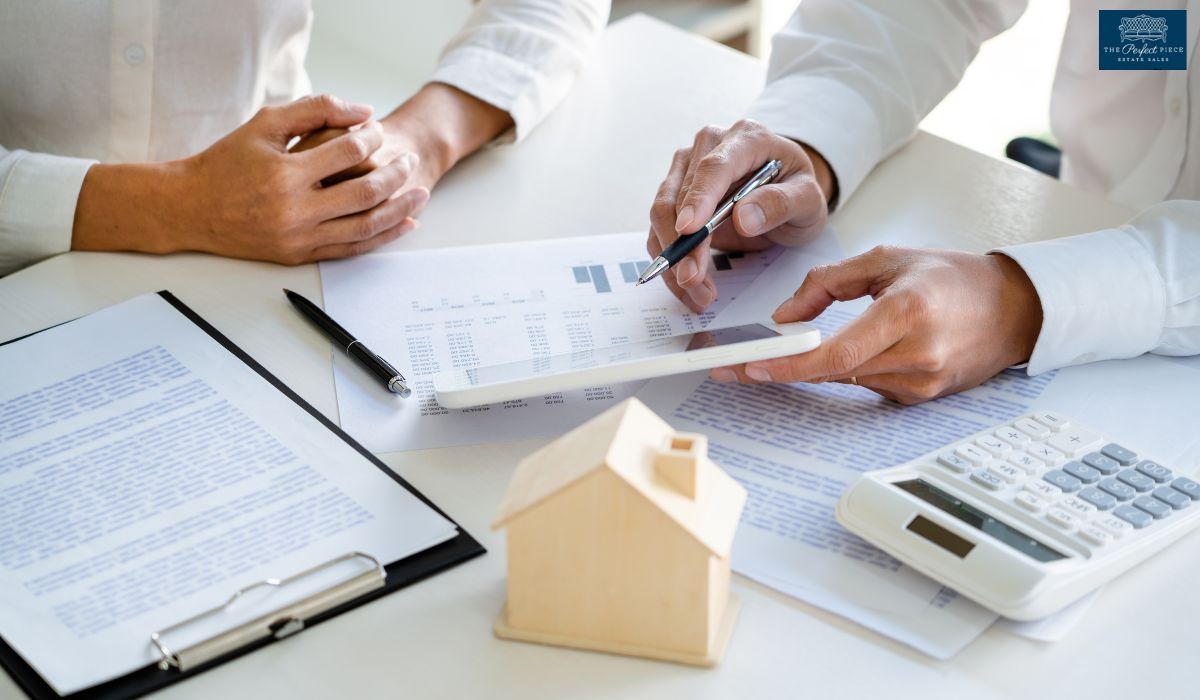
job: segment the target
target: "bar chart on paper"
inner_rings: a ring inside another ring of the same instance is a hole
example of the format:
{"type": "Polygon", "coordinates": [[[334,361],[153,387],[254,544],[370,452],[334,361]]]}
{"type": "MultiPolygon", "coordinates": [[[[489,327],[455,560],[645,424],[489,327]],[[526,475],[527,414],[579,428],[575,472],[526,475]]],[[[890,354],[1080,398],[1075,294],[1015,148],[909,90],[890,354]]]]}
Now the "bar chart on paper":
{"type": "Polygon", "coordinates": [[[712,267],[719,299],[703,314],[693,314],[660,282],[636,288],[637,275],[648,263],[644,232],[558,240],[380,254],[320,265],[327,312],[407,374],[415,395],[406,402],[387,395],[357,368],[340,357],[335,360],[335,380],[342,426],[375,451],[394,451],[559,434],[635,391],[638,385],[605,386],[465,409],[447,409],[437,404],[431,377],[443,370],[527,359],[702,330],[714,316],[776,258],[779,252],[714,254],[712,267]],[[394,317],[379,318],[378,309],[394,309],[394,317]]]}

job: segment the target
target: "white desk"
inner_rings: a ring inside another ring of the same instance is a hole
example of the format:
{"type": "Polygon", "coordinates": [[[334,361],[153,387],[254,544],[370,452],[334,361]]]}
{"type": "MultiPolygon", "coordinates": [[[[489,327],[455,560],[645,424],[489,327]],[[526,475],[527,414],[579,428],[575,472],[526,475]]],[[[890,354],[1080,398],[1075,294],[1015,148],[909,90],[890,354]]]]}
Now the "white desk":
{"type": "MultiPolygon", "coordinates": [[[[540,440],[383,455],[388,463],[489,547],[490,554],[167,690],[165,697],[521,698],[602,697],[961,697],[965,698],[1179,696],[1196,692],[1183,656],[1197,649],[1200,600],[1193,592],[1200,572],[1200,539],[1193,537],[1112,585],[1067,640],[1047,647],[992,629],[951,662],[937,662],[834,616],[738,578],[735,584],[745,603],[728,655],[715,671],[495,640],[490,627],[504,599],[504,543],[488,526],[517,460],[542,444],[540,440]]],[[[557,112],[519,148],[494,148],[467,161],[440,185],[418,232],[394,244],[399,248],[434,247],[643,229],[652,195],[677,145],[688,143],[700,125],[732,122],[761,86],[764,67],[742,55],[639,17],[615,25],[603,38],[596,63],[557,112]]],[[[71,252],[0,280],[0,338],[13,337],[105,306],[136,294],[168,287],[318,408],[336,417],[330,350],[283,301],[281,286],[315,297],[321,293],[316,267],[288,268],[191,255],[165,257],[71,252]]],[[[924,134],[877,170],[833,222],[849,253],[883,242],[977,249],[1028,238],[1078,233],[1122,221],[1130,212],[1023,168],[980,155],[924,134]],[[918,240],[897,240],[889,231],[902,220],[927,233],[918,240]]],[[[8,676],[0,673],[0,697],[18,693],[8,676]]]]}

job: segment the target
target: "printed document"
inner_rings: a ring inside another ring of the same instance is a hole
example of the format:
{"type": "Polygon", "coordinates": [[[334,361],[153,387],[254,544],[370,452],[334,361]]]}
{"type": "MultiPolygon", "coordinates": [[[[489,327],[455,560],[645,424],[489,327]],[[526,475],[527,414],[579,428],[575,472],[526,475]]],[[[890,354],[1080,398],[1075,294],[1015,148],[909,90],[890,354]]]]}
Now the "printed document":
{"type": "Polygon", "coordinates": [[[779,254],[778,250],[755,254],[713,253],[711,262],[720,297],[705,314],[692,314],[659,280],[635,289],[637,276],[651,260],[645,249],[646,233],[633,233],[467,247],[376,254],[320,264],[326,311],[366,344],[397,367],[409,380],[414,394],[406,400],[382,390],[375,380],[341,352],[335,352],[334,372],[341,426],[375,453],[555,436],[563,433],[634,393],[644,382],[590,388],[465,409],[446,409],[437,403],[431,378],[441,370],[516,361],[699,331],[779,254]]]}
{"type": "MultiPolygon", "coordinates": [[[[456,528],[256,373],[158,295],[145,295],[0,348],[0,492],[0,635],[61,694],[71,693],[157,662],[150,634],[225,602],[235,590],[269,577],[286,577],[355,550],[389,563],[454,537],[456,528]]],[[[278,607],[269,595],[259,615],[278,607]]]]}

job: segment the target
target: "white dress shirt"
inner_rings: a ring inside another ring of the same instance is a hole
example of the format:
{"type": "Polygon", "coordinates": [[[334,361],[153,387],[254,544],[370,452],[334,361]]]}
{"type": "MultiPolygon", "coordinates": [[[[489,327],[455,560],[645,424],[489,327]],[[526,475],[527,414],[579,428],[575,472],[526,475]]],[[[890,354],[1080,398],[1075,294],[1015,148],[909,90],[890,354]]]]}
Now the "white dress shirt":
{"type": "MultiPolygon", "coordinates": [[[[1098,0],[1073,0],[1053,90],[1050,122],[1064,153],[1062,179],[1143,211],[1125,226],[1073,237],[1001,248],[1025,270],[1040,295],[1044,325],[1029,364],[1030,373],[1096,360],[1131,357],[1147,352],[1177,355],[1200,354],[1200,88],[1197,71],[1102,71],[1098,69],[1098,10],[1113,7],[1098,0]]],[[[826,158],[838,179],[841,202],[849,198],[875,165],[913,137],[919,122],[958,83],[983,41],[1010,27],[1025,10],[1026,0],[855,0],[804,0],[785,28],[775,37],[767,85],[748,113],[780,134],[809,144],[826,158]]],[[[1161,0],[1154,9],[1189,9],[1187,51],[1195,55],[1200,21],[1200,0],[1161,0]]]]}
{"type": "MultiPolygon", "coordinates": [[[[173,159],[197,153],[245,122],[263,105],[286,103],[312,91],[303,66],[313,18],[309,0],[118,0],[112,2],[0,2],[0,275],[70,248],[75,206],[86,171],[95,162],[143,162],[173,159]]],[[[609,0],[483,0],[446,48],[431,80],[450,84],[508,112],[514,120],[517,140],[524,136],[562,99],[608,17],[609,0]]]]}

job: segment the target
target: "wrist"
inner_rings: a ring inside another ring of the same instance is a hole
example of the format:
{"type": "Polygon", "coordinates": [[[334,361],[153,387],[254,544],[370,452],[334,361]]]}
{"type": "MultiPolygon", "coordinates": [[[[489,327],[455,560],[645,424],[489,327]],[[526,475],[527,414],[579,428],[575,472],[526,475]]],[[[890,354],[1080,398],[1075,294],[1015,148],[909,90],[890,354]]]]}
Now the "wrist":
{"type": "Polygon", "coordinates": [[[832,210],[835,206],[838,194],[837,181],[829,164],[821,154],[807,144],[799,143],[802,148],[808,156],[812,164],[816,181],[825,197],[827,206],[832,210]]]}
{"type": "Polygon", "coordinates": [[[1001,317],[1008,320],[1006,334],[1009,351],[1006,361],[1009,366],[1026,362],[1030,359],[1041,332],[1043,317],[1041,301],[1036,289],[1026,273],[1016,261],[1003,254],[988,254],[1000,275],[1001,279],[998,311],[1001,317]]]}
{"type": "Polygon", "coordinates": [[[182,170],[179,162],[129,164],[98,164],[89,169],[80,190],[72,231],[72,250],[147,252],[161,254],[186,249],[184,238],[190,227],[186,217],[177,216],[180,207],[195,198],[195,193],[180,185],[182,170]]]}

